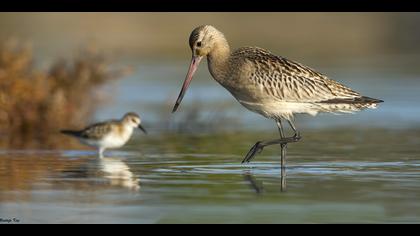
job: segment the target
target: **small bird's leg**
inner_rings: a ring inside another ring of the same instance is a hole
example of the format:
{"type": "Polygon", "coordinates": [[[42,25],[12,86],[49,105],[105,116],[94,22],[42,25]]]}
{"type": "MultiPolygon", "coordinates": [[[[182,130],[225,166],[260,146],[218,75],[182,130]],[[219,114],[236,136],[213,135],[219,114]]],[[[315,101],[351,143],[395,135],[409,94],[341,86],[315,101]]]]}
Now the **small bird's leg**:
{"type": "Polygon", "coordinates": [[[103,155],[105,148],[101,147],[98,149],[99,158],[103,158],[104,156],[103,155]]]}

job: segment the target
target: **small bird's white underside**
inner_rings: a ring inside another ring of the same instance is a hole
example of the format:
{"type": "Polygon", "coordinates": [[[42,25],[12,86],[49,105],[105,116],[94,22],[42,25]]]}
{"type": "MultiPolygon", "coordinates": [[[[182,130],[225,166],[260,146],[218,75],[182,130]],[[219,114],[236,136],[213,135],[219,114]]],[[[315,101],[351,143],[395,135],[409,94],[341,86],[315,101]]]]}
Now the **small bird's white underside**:
{"type": "Polygon", "coordinates": [[[129,139],[130,138],[132,133],[132,129],[128,129],[122,134],[124,135],[119,135],[113,132],[106,135],[101,139],[97,140],[81,138],[79,140],[83,143],[89,146],[90,146],[103,149],[109,149],[122,147],[129,139]]]}
{"type": "MultiPolygon", "coordinates": [[[[262,103],[246,102],[248,101],[238,100],[243,106],[252,111],[260,114],[268,118],[275,119],[281,118],[288,119],[293,119],[293,114],[300,113],[305,113],[310,115],[315,116],[320,112],[326,112],[335,114],[342,113],[353,113],[362,109],[356,107],[351,104],[324,104],[320,103],[298,102],[272,101],[262,103]]],[[[365,107],[366,108],[376,108],[376,104],[372,104],[365,107]]]]}

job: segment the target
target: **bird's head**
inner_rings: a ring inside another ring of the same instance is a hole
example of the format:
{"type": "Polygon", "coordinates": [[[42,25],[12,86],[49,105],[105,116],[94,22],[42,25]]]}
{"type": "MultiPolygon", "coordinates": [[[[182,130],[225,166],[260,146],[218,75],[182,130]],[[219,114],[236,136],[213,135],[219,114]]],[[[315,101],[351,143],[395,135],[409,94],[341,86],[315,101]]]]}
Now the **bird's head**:
{"type": "Polygon", "coordinates": [[[214,27],[210,25],[204,25],[196,28],[191,32],[189,39],[189,45],[192,51],[193,58],[194,57],[203,57],[208,55],[213,49],[221,39],[225,39],[224,35],[214,27]]]}
{"type": "Polygon", "coordinates": [[[124,115],[122,119],[124,124],[130,127],[134,128],[138,128],[142,130],[146,135],[147,133],[147,132],[141,124],[141,120],[139,115],[138,114],[133,112],[129,112],[124,115]]]}
{"type": "Polygon", "coordinates": [[[228,45],[223,34],[214,27],[209,25],[204,25],[196,28],[191,32],[189,39],[189,45],[191,49],[192,53],[192,57],[191,61],[186,77],[179,95],[172,112],[176,111],[184,96],[187,89],[193,78],[193,76],[197,69],[203,57],[207,56],[220,45],[222,41],[224,45],[228,45]]]}

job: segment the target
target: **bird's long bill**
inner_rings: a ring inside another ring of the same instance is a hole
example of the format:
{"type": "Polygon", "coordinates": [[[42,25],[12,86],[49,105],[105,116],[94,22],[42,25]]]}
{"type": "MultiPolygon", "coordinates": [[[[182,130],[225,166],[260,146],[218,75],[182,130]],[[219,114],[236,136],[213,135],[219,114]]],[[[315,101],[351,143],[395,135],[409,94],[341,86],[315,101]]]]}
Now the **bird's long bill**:
{"type": "Polygon", "coordinates": [[[146,135],[147,133],[147,132],[144,127],[140,124],[139,123],[138,128],[144,132],[146,135]]]}
{"type": "Polygon", "coordinates": [[[175,104],[172,112],[175,112],[180,104],[193,78],[193,76],[198,67],[199,64],[202,58],[202,56],[193,56],[184,82],[181,90],[175,104]]]}

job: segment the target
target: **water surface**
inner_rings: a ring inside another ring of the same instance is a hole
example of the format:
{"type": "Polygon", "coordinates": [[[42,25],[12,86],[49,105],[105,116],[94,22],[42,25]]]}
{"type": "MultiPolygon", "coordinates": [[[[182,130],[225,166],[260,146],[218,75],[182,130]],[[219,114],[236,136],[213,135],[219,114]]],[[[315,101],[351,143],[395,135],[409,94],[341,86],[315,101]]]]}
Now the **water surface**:
{"type": "Polygon", "coordinates": [[[25,223],[397,223],[420,223],[420,109],[418,105],[420,81],[419,77],[397,73],[392,69],[377,71],[344,70],[328,68],[320,69],[332,78],[344,83],[365,95],[385,100],[376,110],[368,110],[352,115],[339,116],[323,114],[316,117],[298,116],[296,122],[303,136],[302,142],[289,144],[287,160],[286,179],[281,179],[279,159],[280,147],[268,147],[247,166],[239,163],[255,141],[279,137],[274,123],[241,107],[226,90],[213,81],[204,65],[200,69],[178,112],[174,114],[170,113],[187,69],[186,63],[134,63],[140,65],[134,75],[109,86],[108,90],[113,99],[97,111],[95,120],[116,118],[128,111],[137,111],[150,135],[136,133],[128,145],[118,150],[108,151],[105,159],[97,159],[95,151],[69,145],[70,138],[60,136],[56,139],[64,139],[56,149],[20,149],[5,147],[0,150],[0,220],[16,219],[25,223]]]}
{"type": "Polygon", "coordinates": [[[286,186],[281,185],[278,147],[268,147],[248,165],[239,164],[244,155],[256,140],[276,136],[275,132],[264,133],[236,132],[204,135],[178,134],[159,135],[148,139],[138,135],[122,150],[109,151],[104,159],[97,159],[95,151],[87,150],[4,150],[0,152],[0,218],[16,218],[25,223],[246,223],[396,223],[420,223],[420,131],[355,130],[335,129],[321,132],[306,132],[301,143],[290,144],[288,149],[286,186]]]}

